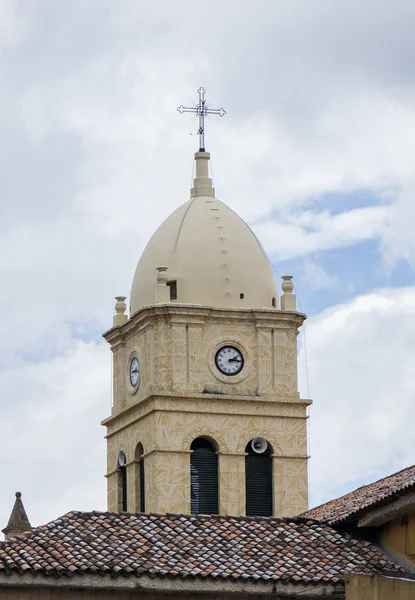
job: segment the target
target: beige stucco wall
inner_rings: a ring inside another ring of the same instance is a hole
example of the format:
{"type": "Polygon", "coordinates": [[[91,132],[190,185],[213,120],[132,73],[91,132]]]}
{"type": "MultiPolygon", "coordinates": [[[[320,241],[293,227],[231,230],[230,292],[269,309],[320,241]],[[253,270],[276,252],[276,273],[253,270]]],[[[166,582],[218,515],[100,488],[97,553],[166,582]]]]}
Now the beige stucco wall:
{"type": "MultiPolygon", "coordinates": [[[[77,589],[72,590],[58,587],[39,587],[33,588],[27,587],[17,588],[19,587],[9,588],[0,587],[0,600],[85,600],[94,600],[98,598],[101,600],[119,600],[117,599],[129,600],[136,599],[142,595],[135,592],[127,593],[120,591],[77,589]]],[[[148,595],[145,600],[153,600],[160,597],[155,595],[148,595]]]]}
{"type": "Polygon", "coordinates": [[[307,449],[306,412],[309,402],[298,399],[296,336],[305,316],[287,311],[246,311],[167,305],[145,309],[122,327],[116,328],[105,334],[114,352],[114,404],[111,417],[106,420],[108,449],[107,456],[108,510],[119,510],[117,459],[119,451],[123,450],[127,457],[128,495],[128,510],[137,511],[135,450],[138,442],[144,446],[146,485],[146,512],[190,513],[190,446],[194,438],[203,435],[214,440],[218,449],[220,477],[219,486],[221,514],[241,515],[245,513],[245,446],[253,437],[264,437],[273,447],[274,513],[279,516],[292,516],[307,509],[307,449]],[[215,351],[226,342],[236,345],[244,352],[245,364],[243,371],[234,378],[219,374],[214,364],[215,351]],[[141,378],[138,390],[134,391],[129,384],[128,367],[132,353],[138,354],[141,365],[141,378]]]}
{"type": "MultiPolygon", "coordinates": [[[[21,586],[7,586],[7,582],[2,581],[0,585],[0,600],[151,600],[169,600],[173,597],[188,600],[200,600],[200,598],[221,598],[225,600],[232,600],[236,597],[246,597],[250,600],[261,600],[265,597],[277,598],[270,582],[231,582],[198,580],[184,582],[181,577],[163,581],[152,578],[152,589],[140,589],[139,586],[142,582],[142,578],[138,578],[135,589],[128,577],[121,583],[120,578],[116,578],[110,583],[106,577],[106,582],[111,587],[120,588],[115,590],[103,589],[104,579],[100,582],[90,581],[87,575],[83,575],[77,582],[57,578],[51,585],[31,587],[26,583],[21,586]],[[164,584],[166,590],[156,592],[159,583],[164,584]],[[130,590],[122,589],[125,581],[126,587],[130,584],[130,590]]],[[[294,600],[306,597],[325,598],[332,597],[332,590],[331,586],[319,589],[314,586],[303,585],[296,583],[282,586],[283,595],[278,597],[288,597],[294,600]]]]}
{"type": "Polygon", "coordinates": [[[380,528],[380,541],[386,548],[402,558],[408,563],[415,565],[415,515],[409,515],[387,523],[380,528]]]}
{"type": "Polygon", "coordinates": [[[401,579],[390,579],[379,577],[372,577],[360,575],[346,577],[346,600],[413,600],[415,597],[415,581],[405,581],[401,579]]]}
{"type": "Polygon", "coordinates": [[[113,415],[145,398],[151,393],[169,391],[255,395],[273,394],[283,398],[298,399],[296,348],[296,336],[298,328],[304,320],[304,316],[294,312],[271,310],[257,310],[215,309],[204,307],[170,305],[156,306],[141,311],[121,327],[110,330],[105,336],[113,349],[113,415]],[[244,351],[246,362],[243,372],[238,376],[230,378],[218,373],[214,364],[215,351],[224,343],[236,343],[244,351]],[[129,360],[133,352],[139,356],[141,365],[141,380],[138,390],[132,390],[127,376],[129,360]]]}

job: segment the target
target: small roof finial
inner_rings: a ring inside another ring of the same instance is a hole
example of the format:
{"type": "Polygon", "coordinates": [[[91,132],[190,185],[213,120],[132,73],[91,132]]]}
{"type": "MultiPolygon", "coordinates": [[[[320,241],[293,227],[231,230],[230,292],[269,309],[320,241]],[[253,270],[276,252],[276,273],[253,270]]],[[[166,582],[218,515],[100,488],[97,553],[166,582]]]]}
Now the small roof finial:
{"type": "Polygon", "coordinates": [[[195,113],[199,118],[199,127],[197,132],[199,136],[199,152],[205,152],[205,134],[204,119],[206,115],[213,114],[218,114],[221,118],[227,113],[222,107],[218,109],[209,108],[206,104],[205,95],[205,89],[201,86],[198,91],[199,97],[199,104],[193,107],[187,107],[180,105],[177,109],[182,115],[184,112],[191,113],[195,113]]]}
{"type": "Polygon", "coordinates": [[[294,293],[293,294],[294,289],[294,285],[292,281],[293,277],[289,275],[284,275],[281,277],[283,281],[282,286],[283,294],[281,297],[281,309],[289,311],[296,311],[296,297],[294,293]]]}
{"type": "Polygon", "coordinates": [[[127,307],[125,302],[126,298],[125,296],[118,296],[114,299],[116,299],[115,310],[115,314],[113,318],[113,326],[120,326],[127,322],[128,317],[125,313],[127,307]]]}
{"type": "Polygon", "coordinates": [[[155,268],[157,269],[155,296],[155,302],[160,304],[164,304],[170,302],[170,289],[168,285],[169,277],[168,272],[168,267],[164,266],[159,266],[155,268]]]}
{"type": "Polygon", "coordinates": [[[21,498],[21,492],[16,492],[15,495],[16,499],[7,525],[2,531],[5,535],[6,540],[16,536],[32,530],[32,528],[23,505],[21,498]]]}

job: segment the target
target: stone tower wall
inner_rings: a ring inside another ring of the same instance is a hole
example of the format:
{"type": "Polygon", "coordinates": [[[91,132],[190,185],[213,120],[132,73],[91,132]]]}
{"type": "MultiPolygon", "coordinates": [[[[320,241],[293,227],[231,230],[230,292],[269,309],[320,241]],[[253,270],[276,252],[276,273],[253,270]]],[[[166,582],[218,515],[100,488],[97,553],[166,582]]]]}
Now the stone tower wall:
{"type": "Polygon", "coordinates": [[[127,456],[128,511],[137,511],[137,482],[136,445],[143,444],[146,476],[146,512],[190,513],[190,445],[195,437],[204,436],[213,440],[218,450],[220,514],[244,515],[245,509],[245,446],[253,437],[264,437],[273,447],[273,495],[274,515],[292,516],[307,509],[307,457],[306,410],[310,402],[299,400],[297,385],[296,334],[305,317],[297,312],[270,310],[228,310],[172,305],[145,308],[122,326],[113,328],[105,336],[112,346],[114,359],[114,404],[111,417],[105,421],[108,429],[108,510],[119,510],[117,458],[121,449],[127,456]],[[214,363],[215,351],[223,344],[234,344],[244,352],[245,366],[239,375],[232,377],[220,374],[214,363]],[[131,387],[128,377],[129,359],[134,354],[140,357],[141,379],[137,391],[131,387]]]}

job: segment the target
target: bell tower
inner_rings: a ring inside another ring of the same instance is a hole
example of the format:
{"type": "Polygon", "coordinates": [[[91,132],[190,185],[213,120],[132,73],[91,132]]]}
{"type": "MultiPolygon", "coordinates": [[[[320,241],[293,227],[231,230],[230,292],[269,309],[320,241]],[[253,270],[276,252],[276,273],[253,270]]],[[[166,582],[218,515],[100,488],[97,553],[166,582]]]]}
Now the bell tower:
{"type": "Polygon", "coordinates": [[[203,513],[260,516],[294,516],[307,509],[307,408],[311,402],[299,398],[297,383],[297,360],[296,337],[306,315],[297,312],[291,277],[283,276],[283,295],[279,299],[271,264],[258,240],[245,222],[216,197],[209,174],[209,153],[202,148],[195,155],[196,173],[189,199],[164,221],[149,241],[138,263],[131,290],[129,316],[124,297],[117,297],[113,327],[104,334],[113,354],[113,404],[111,416],[102,423],[107,427],[107,459],[108,511],[171,513],[203,513]]]}

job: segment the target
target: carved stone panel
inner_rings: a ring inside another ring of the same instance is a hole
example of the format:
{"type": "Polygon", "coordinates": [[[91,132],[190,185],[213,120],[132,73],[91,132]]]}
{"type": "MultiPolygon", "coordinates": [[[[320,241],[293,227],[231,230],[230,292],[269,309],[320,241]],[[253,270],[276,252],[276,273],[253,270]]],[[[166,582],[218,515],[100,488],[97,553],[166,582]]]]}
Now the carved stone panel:
{"type": "Polygon", "coordinates": [[[229,455],[220,453],[219,458],[219,489],[220,511],[220,515],[245,515],[245,454],[239,455],[229,455]]]}
{"type": "Polygon", "coordinates": [[[207,352],[206,345],[203,334],[204,331],[203,326],[190,324],[188,329],[189,345],[189,390],[195,392],[203,392],[203,380],[206,366],[207,352]]]}
{"type": "Polygon", "coordinates": [[[272,345],[273,339],[273,330],[266,330],[258,329],[257,333],[258,339],[258,357],[257,361],[258,377],[258,390],[260,394],[272,393],[273,383],[273,372],[274,368],[273,361],[273,349],[272,345]]]}
{"type": "Polygon", "coordinates": [[[174,391],[185,390],[187,387],[188,358],[187,335],[188,332],[186,324],[182,323],[178,324],[172,322],[171,331],[171,348],[170,346],[171,357],[173,389],[174,391]]]}

